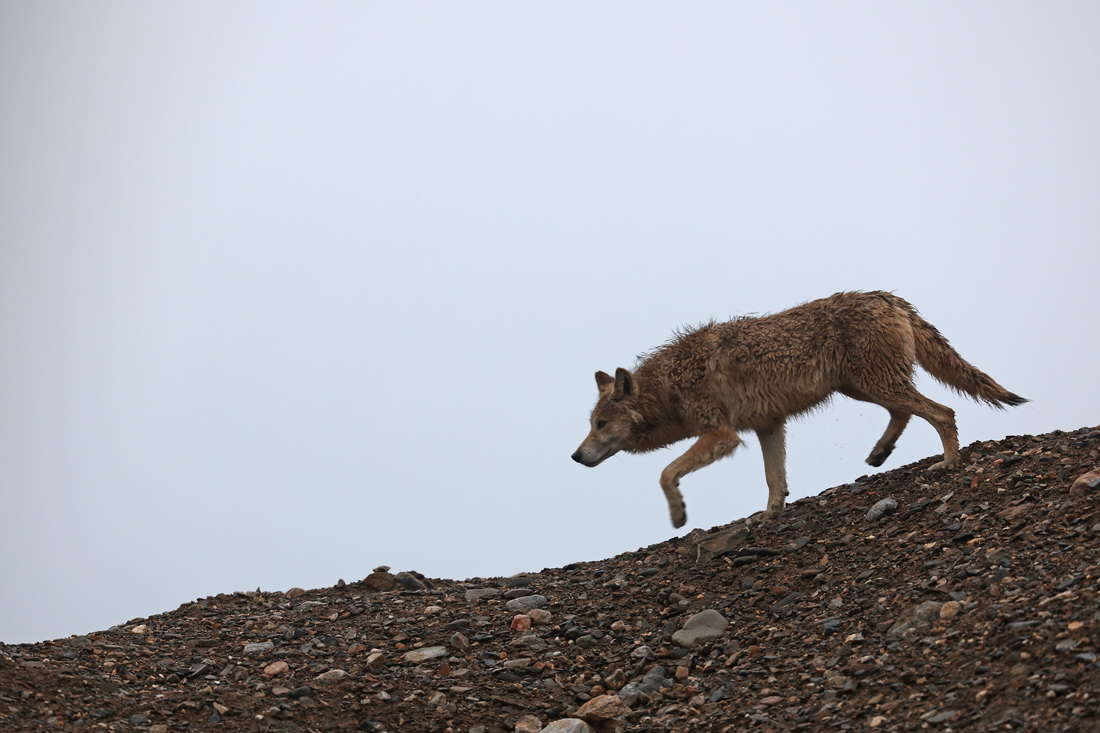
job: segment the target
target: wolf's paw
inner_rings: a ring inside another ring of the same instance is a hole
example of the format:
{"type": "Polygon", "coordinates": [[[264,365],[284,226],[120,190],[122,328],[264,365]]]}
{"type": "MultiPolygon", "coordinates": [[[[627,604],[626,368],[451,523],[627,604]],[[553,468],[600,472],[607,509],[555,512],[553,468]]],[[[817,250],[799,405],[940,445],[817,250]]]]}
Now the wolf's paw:
{"type": "Polygon", "coordinates": [[[686,524],[686,511],[685,506],[681,505],[670,508],[671,520],[674,527],[678,529],[686,524]]]}
{"type": "Polygon", "coordinates": [[[866,463],[874,467],[878,467],[882,465],[893,451],[891,449],[890,449],[876,451],[871,453],[866,460],[866,463]]]}
{"type": "Polygon", "coordinates": [[[745,518],[744,522],[748,527],[761,526],[765,526],[769,525],[782,516],[783,510],[780,510],[779,513],[774,513],[770,510],[761,510],[745,518]]]}
{"type": "Polygon", "coordinates": [[[943,470],[957,468],[959,462],[951,462],[944,460],[933,464],[926,469],[925,470],[930,472],[943,470]]]}

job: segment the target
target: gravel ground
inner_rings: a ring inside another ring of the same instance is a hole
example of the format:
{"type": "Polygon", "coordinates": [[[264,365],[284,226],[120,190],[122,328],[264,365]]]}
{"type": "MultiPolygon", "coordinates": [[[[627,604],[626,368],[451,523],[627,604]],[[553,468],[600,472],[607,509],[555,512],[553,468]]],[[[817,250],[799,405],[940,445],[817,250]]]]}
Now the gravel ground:
{"type": "Polygon", "coordinates": [[[781,521],[742,520],[607,559],[507,578],[440,580],[382,567],[360,581],[321,589],[221,594],[93,634],[34,644],[0,645],[0,731],[446,731],[482,733],[542,731],[945,730],[1100,731],[1100,547],[1099,474],[1074,482],[1100,466],[1100,428],[974,443],[964,450],[961,470],[929,473],[934,458],[840,486],[792,504],[781,521]]]}

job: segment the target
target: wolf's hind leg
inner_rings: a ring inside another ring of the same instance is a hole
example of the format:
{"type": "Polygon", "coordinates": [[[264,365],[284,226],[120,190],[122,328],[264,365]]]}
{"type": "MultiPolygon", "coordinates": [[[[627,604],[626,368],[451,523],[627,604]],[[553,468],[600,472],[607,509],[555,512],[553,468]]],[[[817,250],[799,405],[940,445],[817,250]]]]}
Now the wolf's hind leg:
{"type": "MultiPolygon", "coordinates": [[[[912,413],[925,420],[935,428],[940,437],[943,449],[943,460],[930,467],[932,469],[953,468],[959,465],[960,461],[958,436],[954,410],[925,397],[918,392],[914,388],[906,401],[900,406],[901,410],[912,413]]],[[[895,406],[891,405],[887,409],[895,406]]]]}
{"type": "Polygon", "coordinates": [[[781,515],[784,509],[785,501],[788,491],[785,467],[785,424],[781,422],[777,425],[768,429],[760,429],[756,431],[761,445],[763,455],[766,479],[769,490],[768,505],[766,515],[773,517],[781,515]]]}
{"type": "Polygon", "coordinates": [[[866,459],[866,463],[875,467],[881,466],[894,450],[897,441],[909,422],[912,413],[889,406],[881,399],[872,396],[868,392],[850,387],[838,390],[843,394],[854,399],[880,405],[889,411],[890,420],[886,429],[866,459]]]}
{"type": "Polygon", "coordinates": [[[885,431],[866,460],[869,465],[876,467],[881,466],[893,451],[898,439],[910,420],[911,414],[894,409],[888,408],[890,415],[890,421],[885,431]]]}
{"type": "Polygon", "coordinates": [[[686,510],[681,492],[679,490],[679,482],[682,477],[732,453],[741,441],[731,428],[723,427],[704,434],[681,456],[668,465],[661,474],[660,483],[668,503],[673,526],[677,528],[682,527],[686,522],[686,510]]]}
{"type": "Polygon", "coordinates": [[[877,465],[871,461],[880,457],[883,461],[893,448],[893,444],[907,423],[910,415],[915,415],[923,419],[935,428],[940,437],[943,449],[944,460],[934,465],[930,469],[951,468],[959,464],[959,447],[954,410],[930,399],[919,393],[911,383],[903,382],[873,387],[864,386],[860,389],[861,397],[844,389],[844,394],[879,404],[890,412],[891,420],[883,436],[868,459],[868,464],[877,465]]]}

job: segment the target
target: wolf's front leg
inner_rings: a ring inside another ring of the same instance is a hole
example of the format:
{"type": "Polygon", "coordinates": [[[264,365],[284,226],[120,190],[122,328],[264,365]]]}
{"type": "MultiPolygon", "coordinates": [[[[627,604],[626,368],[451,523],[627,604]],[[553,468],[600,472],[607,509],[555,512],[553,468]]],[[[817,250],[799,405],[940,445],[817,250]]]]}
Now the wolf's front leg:
{"type": "Polygon", "coordinates": [[[679,490],[679,481],[684,476],[732,453],[741,441],[731,428],[723,427],[704,434],[681,456],[671,463],[662,473],[660,483],[668,503],[673,526],[677,528],[682,527],[686,522],[686,511],[682,495],[679,490]]]}
{"type": "Polygon", "coordinates": [[[765,469],[766,479],[769,490],[769,496],[766,516],[777,517],[783,513],[788,492],[785,468],[785,426],[784,422],[780,422],[769,429],[760,429],[756,431],[761,444],[765,469]]]}
{"type": "Polygon", "coordinates": [[[671,465],[662,472],[660,483],[669,506],[671,521],[675,528],[681,528],[686,522],[686,509],[682,495],[678,488],[679,480],[674,474],[670,473],[671,465]]]}

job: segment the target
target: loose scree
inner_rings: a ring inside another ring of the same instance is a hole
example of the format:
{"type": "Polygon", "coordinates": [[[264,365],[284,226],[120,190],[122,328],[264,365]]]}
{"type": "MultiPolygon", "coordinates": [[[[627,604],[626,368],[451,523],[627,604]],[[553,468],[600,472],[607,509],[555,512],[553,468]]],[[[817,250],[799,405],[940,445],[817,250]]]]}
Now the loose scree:
{"type": "Polygon", "coordinates": [[[755,430],[761,444],[769,493],[767,515],[781,515],[788,492],[785,467],[785,421],[820,405],[836,393],[882,406],[889,412],[889,424],[866,460],[871,466],[882,466],[913,414],[933,425],[942,441],[944,459],[931,469],[954,468],[960,461],[955,411],[920,394],[913,384],[915,363],[951,389],[998,408],[1027,402],[963,359],[933,325],[922,318],[910,303],[888,292],[840,292],[772,315],[709,323],[679,334],[663,346],[642,357],[633,372],[619,367],[613,376],[599,370],[595,376],[600,396],[590,416],[590,432],[571,458],[592,468],[620,451],[648,452],[687,438],[698,438],[688,450],[663,470],[660,480],[675,528],[686,524],[686,510],[678,483],[686,475],[732,453],[740,442],[738,431],[755,430]]]}

